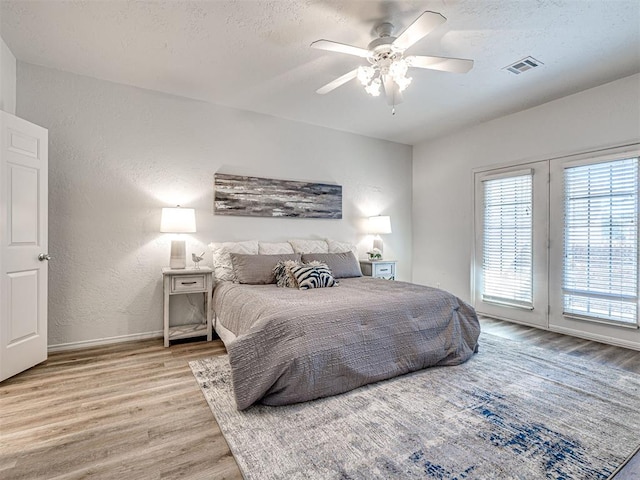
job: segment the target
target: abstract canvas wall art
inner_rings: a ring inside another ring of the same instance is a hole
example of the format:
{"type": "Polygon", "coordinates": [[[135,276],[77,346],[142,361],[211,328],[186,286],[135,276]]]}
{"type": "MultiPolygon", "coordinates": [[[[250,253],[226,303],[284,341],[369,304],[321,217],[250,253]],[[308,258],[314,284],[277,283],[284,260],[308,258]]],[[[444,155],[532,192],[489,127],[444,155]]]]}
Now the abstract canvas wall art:
{"type": "Polygon", "coordinates": [[[341,185],[284,180],[216,173],[214,177],[214,212],[218,215],[318,218],[342,219],[342,189],[341,185]]]}

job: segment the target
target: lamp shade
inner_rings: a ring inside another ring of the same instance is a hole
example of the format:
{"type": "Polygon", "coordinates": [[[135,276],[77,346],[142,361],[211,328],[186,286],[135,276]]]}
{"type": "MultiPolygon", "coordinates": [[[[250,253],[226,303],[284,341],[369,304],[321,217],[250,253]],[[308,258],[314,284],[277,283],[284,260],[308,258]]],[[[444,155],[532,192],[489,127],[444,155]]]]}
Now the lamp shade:
{"type": "Polygon", "coordinates": [[[182,208],[178,206],[174,208],[163,208],[162,211],[160,231],[164,233],[196,233],[195,210],[191,208],[182,208]]]}
{"type": "Polygon", "coordinates": [[[368,233],[373,234],[387,234],[392,233],[390,221],[390,216],[373,216],[368,218],[368,233]]]}

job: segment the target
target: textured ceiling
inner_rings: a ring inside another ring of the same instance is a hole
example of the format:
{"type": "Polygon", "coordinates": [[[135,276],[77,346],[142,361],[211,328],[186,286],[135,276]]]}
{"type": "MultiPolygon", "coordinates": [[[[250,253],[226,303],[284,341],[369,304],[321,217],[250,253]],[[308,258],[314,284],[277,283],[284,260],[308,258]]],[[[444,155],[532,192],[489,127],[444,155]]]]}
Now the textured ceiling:
{"type": "Polygon", "coordinates": [[[214,1],[68,1],[0,0],[0,34],[18,60],[102,79],[408,144],[440,136],[456,129],[530,107],[619,78],[640,72],[640,3],[636,0],[564,0],[316,1],[252,1],[236,0],[214,1]],[[374,28],[383,21],[391,21],[399,33],[426,9],[443,14],[449,20],[407,51],[412,54],[448,56],[475,59],[474,68],[466,75],[411,69],[412,83],[405,92],[405,101],[393,115],[382,97],[372,99],[355,80],[324,96],[314,93],[317,88],[363,63],[359,57],[310,49],[311,41],[326,39],[364,47],[375,37],[374,28]],[[544,66],[520,75],[509,74],[501,68],[529,55],[543,62],[544,66]]]}

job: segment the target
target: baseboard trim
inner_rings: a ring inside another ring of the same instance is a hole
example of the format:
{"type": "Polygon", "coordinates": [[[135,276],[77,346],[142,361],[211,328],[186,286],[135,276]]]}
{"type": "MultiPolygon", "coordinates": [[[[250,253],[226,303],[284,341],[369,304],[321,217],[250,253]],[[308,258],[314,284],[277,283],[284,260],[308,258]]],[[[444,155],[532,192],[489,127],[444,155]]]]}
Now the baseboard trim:
{"type": "Polygon", "coordinates": [[[583,331],[571,329],[569,328],[559,327],[551,325],[549,331],[568,335],[602,343],[640,351],[640,345],[636,342],[631,342],[608,336],[589,333],[583,331]]]}
{"type": "Polygon", "coordinates": [[[154,338],[163,337],[164,335],[163,331],[149,332],[145,333],[124,335],[99,339],[74,342],[52,345],[48,345],[48,352],[55,352],[80,349],[99,346],[125,342],[139,340],[144,340],[154,338]]]}
{"type": "Polygon", "coordinates": [[[613,337],[589,333],[579,330],[551,325],[547,327],[498,316],[479,313],[480,316],[509,322],[552,332],[571,336],[606,344],[630,349],[640,351],[640,344],[613,337]]]}
{"type": "Polygon", "coordinates": [[[548,325],[542,325],[535,323],[514,319],[504,316],[489,314],[477,311],[478,316],[494,319],[505,321],[512,323],[515,323],[521,325],[540,329],[544,330],[548,330],[548,325]]]}

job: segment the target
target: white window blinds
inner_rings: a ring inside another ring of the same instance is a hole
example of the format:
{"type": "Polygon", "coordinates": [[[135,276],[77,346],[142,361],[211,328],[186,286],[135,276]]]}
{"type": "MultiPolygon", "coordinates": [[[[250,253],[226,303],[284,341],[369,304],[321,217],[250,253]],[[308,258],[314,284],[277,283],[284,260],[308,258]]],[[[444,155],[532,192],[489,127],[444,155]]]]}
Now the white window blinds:
{"type": "Polygon", "coordinates": [[[483,280],[482,300],[533,309],[532,275],[532,227],[533,223],[532,206],[532,171],[512,173],[510,176],[485,179],[484,184],[483,256],[482,270],[483,280]]]}
{"type": "Polygon", "coordinates": [[[563,305],[565,315],[632,324],[637,323],[638,289],[638,158],[626,159],[565,168],[564,173],[565,222],[564,227],[563,305]]]}

